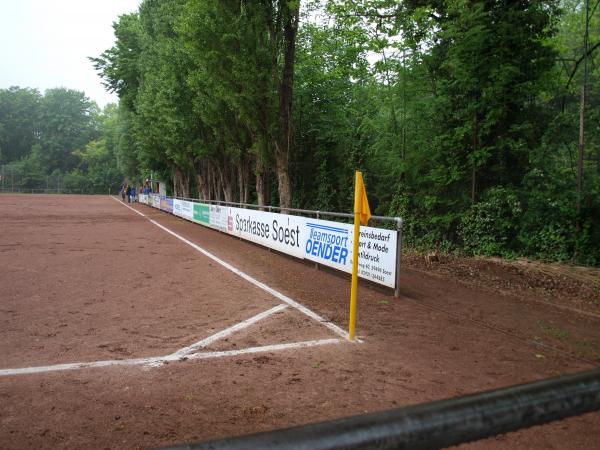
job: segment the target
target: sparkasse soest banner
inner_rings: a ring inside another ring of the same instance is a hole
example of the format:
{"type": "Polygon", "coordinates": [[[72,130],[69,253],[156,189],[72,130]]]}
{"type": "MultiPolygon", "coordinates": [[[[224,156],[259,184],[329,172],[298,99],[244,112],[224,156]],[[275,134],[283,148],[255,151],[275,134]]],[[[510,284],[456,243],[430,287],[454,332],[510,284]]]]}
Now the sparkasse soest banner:
{"type": "MultiPolygon", "coordinates": [[[[212,205],[175,199],[172,204],[173,214],[223,232],[299,258],[308,260],[349,273],[352,273],[353,249],[353,225],[298,216],[216,205],[212,205]]],[[[361,226],[359,248],[359,277],[393,288],[396,282],[397,234],[395,230],[361,226]]],[[[149,204],[156,207],[161,207],[158,196],[150,196],[149,204]]]]}

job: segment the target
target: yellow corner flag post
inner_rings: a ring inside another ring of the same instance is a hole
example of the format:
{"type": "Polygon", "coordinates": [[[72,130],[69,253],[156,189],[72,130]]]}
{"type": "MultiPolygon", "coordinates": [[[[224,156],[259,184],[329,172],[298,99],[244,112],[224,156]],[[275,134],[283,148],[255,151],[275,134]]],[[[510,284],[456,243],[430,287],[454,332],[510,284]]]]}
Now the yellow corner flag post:
{"type": "Polygon", "coordinates": [[[349,340],[354,340],[355,336],[357,301],[358,277],[359,243],[360,233],[360,224],[367,225],[371,215],[363,180],[361,172],[357,171],[355,175],[354,215],[354,231],[353,250],[352,273],[350,309],[349,328],[349,340]]]}

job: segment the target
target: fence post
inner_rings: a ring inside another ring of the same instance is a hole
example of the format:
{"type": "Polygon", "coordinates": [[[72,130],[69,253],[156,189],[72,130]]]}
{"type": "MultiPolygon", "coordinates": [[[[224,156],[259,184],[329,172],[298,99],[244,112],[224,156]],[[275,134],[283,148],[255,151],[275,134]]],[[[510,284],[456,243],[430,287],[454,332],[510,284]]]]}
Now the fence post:
{"type": "MultiPolygon", "coordinates": [[[[270,213],[272,212],[272,208],[270,204],[268,207],[268,212],[270,213]]],[[[269,253],[270,251],[271,253],[271,248],[269,247],[267,247],[269,253]]],[[[241,240],[241,237],[240,238],[241,240]]]]}
{"type": "MultiPolygon", "coordinates": [[[[314,267],[316,270],[320,270],[319,263],[317,262],[315,262],[314,267]]],[[[320,211],[317,211],[316,214],[316,216],[317,222],[320,218],[320,211]]]]}
{"type": "Polygon", "coordinates": [[[397,299],[400,295],[400,291],[399,287],[400,277],[401,264],[403,245],[403,221],[401,218],[397,218],[397,239],[396,262],[395,287],[394,296],[397,299]]]}

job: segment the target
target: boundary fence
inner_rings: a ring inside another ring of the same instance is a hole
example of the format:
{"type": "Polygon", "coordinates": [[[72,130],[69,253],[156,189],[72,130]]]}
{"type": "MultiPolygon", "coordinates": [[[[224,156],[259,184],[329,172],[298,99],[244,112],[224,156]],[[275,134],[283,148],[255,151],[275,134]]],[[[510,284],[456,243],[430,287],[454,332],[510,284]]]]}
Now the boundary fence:
{"type": "Polygon", "coordinates": [[[419,450],[443,448],[558,420],[592,411],[600,410],[600,368],[590,371],[514,386],[477,394],[405,407],[392,410],[303,426],[244,436],[171,447],[170,450],[248,450],[253,449],[310,450],[357,450],[374,449],[381,450],[404,449],[419,450]]]}
{"type": "Polygon", "coordinates": [[[51,174],[29,173],[17,164],[10,164],[6,165],[0,165],[0,193],[54,194],[81,194],[86,195],[111,194],[118,190],[122,181],[120,175],[116,181],[113,176],[103,179],[91,179],[81,174],[75,173],[55,173],[51,174]]]}
{"type": "Polygon", "coordinates": [[[84,189],[71,189],[67,188],[55,189],[36,189],[24,188],[21,187],[17,188],[4,189],[0,188],[0,193],[13,194],[65,194],[69,195],[73,194],[82,195],[91,195],[84,192],[84,189]]]}
{"type": "MultiPolygon", "coordinates": [[[[140,202],[200,224],[287,254],[302,259],[313,261],[316,267],[323,265],[349,273],[351,269],[351,254],[352,224],[325,220],[324,216],[352,220],[354,214],[290,208],[213,200],[204,200],[181,197],[166,197],[153,194],[139,196],[140,202]],[[288,240],[293,241],[295,245],[288,245],[288,240]],[[299,240],[303,239],[301,246],[299,240]]],[[[400,217],[372,216],[370,220],[392,224],[392,229],[386,228],[361,227],[361,248],[359,252],[359,276],[368,280],[394,289],[394,295],[398,298],[403,241],[403,222],[400,217]]]]}

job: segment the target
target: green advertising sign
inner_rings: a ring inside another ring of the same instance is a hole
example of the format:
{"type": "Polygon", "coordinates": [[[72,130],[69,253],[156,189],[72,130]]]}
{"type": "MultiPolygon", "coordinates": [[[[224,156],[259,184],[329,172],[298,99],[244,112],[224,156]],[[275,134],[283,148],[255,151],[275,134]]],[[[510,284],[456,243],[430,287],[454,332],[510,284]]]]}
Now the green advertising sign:
{"type": "Polygon", "coordinates": [[[208,224],[210,223],[210,206],[203,204],[196,204],[196,202],[193,206],[193,219],[196,221],[208,224]]]}

